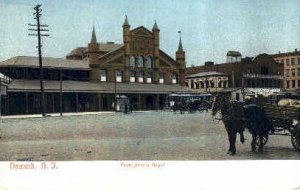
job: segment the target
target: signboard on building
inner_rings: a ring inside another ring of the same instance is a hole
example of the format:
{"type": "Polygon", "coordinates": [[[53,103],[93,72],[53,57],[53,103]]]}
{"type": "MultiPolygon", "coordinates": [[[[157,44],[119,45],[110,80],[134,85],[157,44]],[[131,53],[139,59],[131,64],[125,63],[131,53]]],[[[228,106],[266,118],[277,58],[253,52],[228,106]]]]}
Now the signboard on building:
{"type": "Polygon", "coordinates": [[[274,93],[280,92],[282,90],[279,88],[245,88],[248,90],[254,92],[256,97],[259,95],[262,95],[266,97],[273,94],[274,93]]]}

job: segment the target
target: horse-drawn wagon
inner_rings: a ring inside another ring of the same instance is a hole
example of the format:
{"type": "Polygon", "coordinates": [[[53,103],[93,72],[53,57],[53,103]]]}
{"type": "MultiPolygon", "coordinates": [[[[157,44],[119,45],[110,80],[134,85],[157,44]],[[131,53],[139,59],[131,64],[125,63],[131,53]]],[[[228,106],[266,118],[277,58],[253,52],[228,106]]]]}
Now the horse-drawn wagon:
{"type": "Polygon", "coordinates": [[[221,96],[216,97],[212,106],[212,114],[215,119],[222,120],[228,135],[229,147],[228,154],[234,155],[236,151],[235,142],[236,144],[236,137],[239,132],[242,144],[244,141],[243,132],[246,127],[251,134],[252,138],[251,147],[252,151],[256,151],[257,146],[259,152],[263,151],[263,146],[267,143],[269,135],[287,135],[291,136],[291,141],[293,146],[295,150],[300,151],[300,107],[292,106],[283,106],[268,104],[260,105],[251,103],[231,102],[228,98],[221,96]],[[216,117],[216,115],[220,115],[220,119],[216,117]],[[295,123],[296,120],[299,123],[295,123]]]}
{"type": "Polygon", "coordinates": [[[291,136],[291,142],[295,150],[300,151],[300,122],[299,124],[300,118],[300,107],[288,106],[283,106],[268,104],[266,104],[262,106],[265,113],[268,118],[271,122],[273,126],[273,131],[269,134],[272,135],[284,135],[291,136]]]}

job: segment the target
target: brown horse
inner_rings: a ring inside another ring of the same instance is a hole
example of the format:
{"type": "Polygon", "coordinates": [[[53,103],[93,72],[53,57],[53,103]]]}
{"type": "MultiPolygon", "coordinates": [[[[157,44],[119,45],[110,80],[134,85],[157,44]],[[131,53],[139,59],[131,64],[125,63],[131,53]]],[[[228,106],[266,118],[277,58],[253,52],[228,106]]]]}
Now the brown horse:
{"type": "Polygon", "coordinates": [[[241,134],[240,135],[240,139],[243,144],[244,140],[243,132],[246,127],[252,135],[252,141],[251,145],[252,151],[256,151],[256,145],[259,145],[258,151],[262,151],[267,138],[268,138],[268,133],[271,128],[268,125],[270,124],[266,122],[267,119],[262,109],[255,105],[250,105],[244,106],[244,104],[239,102],[230,102],[228,98],[222,96],[218,96],[214,101],[212,108],[212,114],[214,117],[219,110],[221,115],[221,119],[224,125],[227,132],[229,143],[229,149],[227,154],[234,155],[236,154],[236,148],[235,146],[237,133],[241,134]]]}

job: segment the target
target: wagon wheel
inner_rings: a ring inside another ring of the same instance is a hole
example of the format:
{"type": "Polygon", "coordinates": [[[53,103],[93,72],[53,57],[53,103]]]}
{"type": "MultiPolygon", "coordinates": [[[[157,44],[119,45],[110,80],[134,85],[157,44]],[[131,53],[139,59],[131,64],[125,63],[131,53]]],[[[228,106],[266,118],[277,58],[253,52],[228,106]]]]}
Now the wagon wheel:
{"type": "Polygon", "coordinates": [[[299,151],[300,153],[300,127],[298,127],[292,131],[291,132],[291,142],[295,150],[299,151]]]}
{"type": "MultiPolygon", "coordinates": [[[[263,147],[268,141],[268,134],[265,134],[263,137],[263,147]]],[[[260,144],[259,137],[257,137],[256,140],[256,145],[259,146],[260,144]]]]}

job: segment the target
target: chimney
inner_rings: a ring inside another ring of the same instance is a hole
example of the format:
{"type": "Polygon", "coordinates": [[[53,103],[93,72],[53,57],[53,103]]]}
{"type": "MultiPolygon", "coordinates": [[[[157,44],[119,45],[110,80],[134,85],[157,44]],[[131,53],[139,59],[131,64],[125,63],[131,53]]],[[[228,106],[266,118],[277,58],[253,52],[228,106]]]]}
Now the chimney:
{"type": "Polygon", "coordinates": [[[297,47],[295,50],[295,53],[297,53],[297,47]]]}

